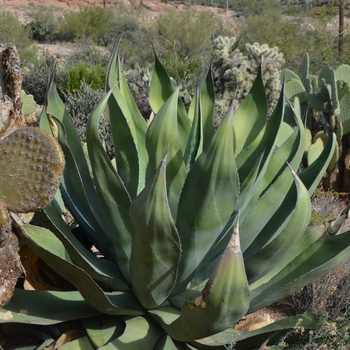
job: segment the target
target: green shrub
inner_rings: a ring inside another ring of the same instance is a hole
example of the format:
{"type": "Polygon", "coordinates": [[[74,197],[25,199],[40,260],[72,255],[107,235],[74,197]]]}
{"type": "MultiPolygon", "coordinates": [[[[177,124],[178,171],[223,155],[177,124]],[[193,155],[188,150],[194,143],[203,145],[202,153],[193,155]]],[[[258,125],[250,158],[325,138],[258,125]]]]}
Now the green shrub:
{"type": "Polygon", "coordinates": [[[84,8],[78,11],[71,11],[66,14],[58,25],[57,30],[58,37],[62,40],[67,41],[74,41],[83,40],[89,38],[97,45],[104,45],[105,41],[105,36],[110,32],[109,24],[113,17],[113,11],[108,8],[97,8],[84,8]]]}
{"type": "Polygon", "coordinates": [[[19,22],[18,18],[9,12],[3,10],[0,14],[1,18],[0,25],[0,44],[6,45],[11,43],[16,45],[18,51],[21,58],[22,62],[26,61],[33,62],[37,56],[35,47],[32,47],[32,42],[30,38],[30,34],[28,29],[27,29],[19,22]]]}
{"type": "Polygon", "coordinates": [[[156,32],[158,36],[157,42],[154,43],[157,52],[167,66],[170,74],[175,80],[179,81],[186,78],[190,74],[201,73],[204,62],[207,62],[211,51],[211,39],[214,34],[219,35],[223,29],[223,21],[206,11],[198,12],[192,10],[188,10],[183,13],[175,11],[168,11],[161,14],[157,20],[156,25],[156,32]]]}
{"type": "Polygon", "coordinates": [[[32,21],[28,25],[28,27],[31,31],[31,38],[36,41],[42,43],[53,42],[56,38],[56,33],[55,33],[58,21],[55,15],[56,10],[52,7],[42,6],[38,6],[40,7],[31,8],[27,13],[32,21]]]}
{"type": "Polygon", "coordinates": [[[67,91],[71,91],[79,89],[82,81],[91,86],[93,90],[99,89],[103,89],[106,75],[106,67],[103,67],[99,64],[91,66],[86,62],[80,62],[76,64],[67,68],[67,72],[66,89],[67,91]]]}
{"type": "MultiPolygon", "coordinates": [[[[48,78],[52,72],[54,67],[54,58],[50,57],[46,57],[40,61],[36,64],[32,64],[28,66],[28,72],[23,75],[22,87],[25,92],[29,94],[33,95],[35,101],[39,104],[44,104],[45,91],[46,91],[48,82],[48,78]]],[[[66,86],[66,75],[64,67],[61,65],[57,65],[56,70],[55,79],[59,92],[66,86]]]]}
{"type": "Polygon", "coordinates": [[[270,11],[272,9],[276,9],[280,8],[280,1],[274,0],[233,0],[228,6],[238,12],[241,12],[245,17],[253,15],[263,15],[266,11],[270,11]]]}
{"type": "Polygon", "coordinates": [[[105,46],[114,45],[117,38],[122,35],[123,37],[123,42],[128,41],[135,42],[136,38],[140,33],[141,30],[139,22],[137,18],[137,14],[134,13],[125,9],[118,9],[114,14],[113,18],[109,22],[108,27],[108,31],[103,37],[104,42],[103,45],[105,46]]]}

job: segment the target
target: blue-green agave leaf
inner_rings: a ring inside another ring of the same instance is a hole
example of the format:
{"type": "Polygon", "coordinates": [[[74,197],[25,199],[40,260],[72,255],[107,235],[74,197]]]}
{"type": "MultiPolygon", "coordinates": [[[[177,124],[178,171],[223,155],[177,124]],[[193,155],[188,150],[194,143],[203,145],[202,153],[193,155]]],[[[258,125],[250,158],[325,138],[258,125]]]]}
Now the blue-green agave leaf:
{"type": "MultiPolygon", "coordinates": [[[[94,205],[97,201],[98,203],[96,194],[84,153],[82,146],[72,120],[65,108],[65,107],[57,92],[56,85],[52,82],[47,93],[47,100],[46,113],[43,113],[41,117],[41,123],[45,123],[44,119],[49,118],[50,120],[46,122],[56,129],[61,126],[56,123],[56,119],[63,125],[62,130],[58,131],[59,142],[63,141],[67,144],[66,148],[61,145],[66,157],[68,156],[67,152],[67,147],[74,159],[74,164],[76,164],[77,171],[70,168],[66,171],[62,181],[62,188],[66,203],[70,207],[73,205],[69,199],[70,194],[76,191],[72,191],[72,189],[77,188],[77,193],[79,200],[74,203],[79,202],[88,213],[92,212],[91,218],[96,218],[100,226],[103,221],[103,215],[99,205],[94,205]],[[70,186],[70,178],[79,178],[82,184],[72,179],[72,188],[67,189],[65,185],[66,180],[70,186]],[[49,116],[53,116],[55,120],[51,120],[49,116]],[[79,191],[81,186],[84,191],[79,191]]],[[[70,166],[71,162],[67,161],[66,166],[70,166]]]]}
{"type": "Polygon", "coordinates": [[[109,62],[106,80],[106,91],[113,90],[113,94],[108,102],[107,117],[111,123],[115,149],[116,162],[118,170],[131,197],[135,197],[145,185],[145,174],[147,162],[147,154],[144,141],[147,128],[147,124],[137,107],[126,81],[118,54],[118,46],[116,45],[113,51],[109,62]]]}
{"type": "MultiPolygon", "coordinates": [[[[294,244],[302,236],[310,221],[311,215],[311,201],[307,190],[295,173],[293,172],[295,183],[291,190],[292,196],[289,192],[286,197],[289,201],[283,203],[281,208],[287,207],[291,201],[292,205],[291,214],[287,215],[278,211],[276,219],[282,221],[285,217],[282,227],[284,228],[280,231],[275,219],[270,230],[264,231],[266,237],[261,237],[262,233],[257,237],[261,246],[249,257],[245,259],[245,265],[249,283],[250,284],[254,282],[258,279],[272,270],[276,267],[276,263],[283,256],[287,254],[294,244]],[[274,233],[273,227],[276,228],[274,233]]],[[[256,245],[256,239],[252,245],[256,245]]]]}
{"type": "Polygon", "coordinates": [[[183,154],[181,150],[178,130],[177,125],[177,111],[178,91],[177,89],[163,105],[153,120],[147,131],[146,138],[146,145],[149,156],[149,162],[147,172],[147,182],[153,177],[166,152],[167,152],[167,159],[166,182],[170,209],[175,221],[176,219],[179,198],[181,193],[186,176],[186,171],[183,159],[183,154]]]}
{"type": "MultiPolygon", "coordinates": [[[[283,337],[289,332],[292,337],[292,330],[298,325],[306,329],[315,329],[319,324],[319,319],[317,316],[310,314],[304,314],[302,315],[298,315],[274,322],[267,326],[250,332],[244,332],[232,329],[228,329],[222,332],[206,338],[189,343],[201,350],[226,350],[228,346],[234,343],[234,349],[240,350],[253,349],[260,349],[263,343],[268,339],[270,339],[267,345],[278,344],[283,337]]],[[[290,340],[286,337],[286,341],[290,340]]]]}
{"type": "Polygon", "coordinates": [[[68,350],[94,350],[96,349],[91,343],[88,337],[87,336],[83,336],[85,337],[82,337],[66,343],[60,346],[59,349],[68,350]]]}
{"type": "MultiPolygon", "coordinates": [[[[163,105],[175,91],[169,76],[161,63],[155,53],[155,65],[150,88],[149,97],[150,105],[154,113],[157,114],[160,109],[163,105]]],[[[178,121],[178,129],[179,141],[181,149],[184,154],[186,148],[190,132],[191,122],[187,115],[184,105],[181,99],[178,98],[178,107],[177,111],[178,121]]]]}
{"type": "Polygon", "coordinates": [[[106,345],[100,348],[100,350],[132,350],[149,349],[153,349],[158,340],[164,333],[158,325],[152,320],[148,318],[144,317],[132,317],[125,321],[126,325],[125,332],[121,336],[114,340],[110,342],[106,345]]]}
{"type": "MultiPolygon", "coordinates": [[[[307,284],[324,275],[338,266],[348,258],[350,250],[350,231],[340,235],[334,236],[328,236],[325,229],[321,237],[310,245],[305,248],[303,237],[299,240],[300,242],[290,253],[292,256],[297,254],[297,247],[301,252],[294,259],[279,272],[263,285],[259,285],[255,288],[251,285],[251,290],[252,298],[249,312],[253,312],[273,303],[283,297],[291,294],[307,284]],[[306,265],[305,261],[309,262],[306,265]]],[[[322,234],[322,226],[319,230],[322,234]]]]}
{"type": "Polygon", "coordinates": [[[239,180],[236,165],[234,159],[234,150],[233,146],[234,134],[232,124],[233,112],[231,108],[228,114],[215,134],[208,146],[202,154],[195,162],[188,173],[180,199],[178,215],[176,224],[182,245],[182,254],[179,271],[178,287],[183,289],[194,274],[197,268],[220,235],[225,226],[235,210],[239,195],[239,180]]]}
{"type": "Polygon", "coordinates": [[[332,133],[332,136],[328,138],[328,140],[320,156],[309,166],[300,172],[298,175],[308,189],[310,197],[312,195],[317,187],[326,171],[329,164],[332,159],[335,149],[336,143],[336,135],[332,133]]]}
{"type": "Polygon", "coordinates": [[[233,123],[236,137],[234,141],[235,155],[238,155],[241,151],[243,149],[253,141],[254,141],[264,127],[267,121],[266,119],[267,113],[267,102],[264,85],[262,78],[261,67],[250,91],[235,113],[235,117],[233,123]]]}
{"type": "Polygon", "coordinates": [[[204,149],[212,137],[214,132],[214,110],[215,98],[214,85],[212,77],[212,72],[210,68],[206,73],[200,85],[199,96],[198,99],[195,95],[192,101],[189,109],[188,116],[193,123],[196,105],[199,100],[199,108],[202,122],[201,123],[202,126],[203,142],[204,149]]]}
{"type": "Polygon", "coordinates": [[[135,293],[143,307],[148,309],[157,307],[165,301],[170,294],[173,288],[177,277],[177,273],[181,252],[181,245],[179,236],[169,209],[168,198],[166,188],[166,156],[162,161],[160,167],[152,180],[133,202],[130,208],[130,215],[134,228],[132,240],[132,251],[130,265],[130,276],[135,293]]]}
{"type": "Polygon", "coordinates": [[[92,344],[97,348],[107,344],[109,342],[124,333],[125,327],[125,322],[122,318],[109,315],[100,315],[95,317],[85,318],[82,320],[88,337],[92,344]]]}
{"type": "Polygon", "coordinates": [[[76,287],[88,303],[103,313],[119,315],[139,315],[143,313],[139,305],[130,293],[121,292],[117,293],[118,297],[114,300],[117,304],[113,303],[96,283],[85,271],[81,269],[72,262],[66,250],[61,242],[48,230],[27,224],[21,225],[17,220],[17,224],[20,228],[21,237],[27,246],[41,258],[46,264],[52,268],[65,279],[76,287]]]}
{"type": "Polygon", "coordinates": [[[193,114],[191,117],[192,123],[190,135],[184,155],[184,159],[186,167],[187,172],[197,157],[202,153],[203,149],[203,128],[201,111],[200,106],[200,95],[199,84],[197,80],[196,93],[192,100],[190,108],[189,113],[193,114]]]}
{"type": "Polygon", "coordinates": [[[14,294],[8,304],[0,308],[0,323],[22,323],[40,325],[50,325],[72,320],[85,318],[101,314],[101,312],[97,310],[87,303],[78,291],[61,292],[47,291],[32,291],[19,289],[15,289],[14,294]]]}
{"type": "Polygon", "coordinates": [[[163,327],[167,334],[176,340],[186,342],[203,338],[222,331],[230,327],[241,319],[245,314],[249,306],[249,289],[246,277],[243,259],[239,244],[238,221],[230,241],[215,269],[211,275],[200,296],[189,302],[185,302],[181,310],[181,315],[171,322],[171,316],[176,316],[176,313],[171,315],[172,308],[157,309],[149,311],[163,327]],[[168,314],[164,314],[164,309],[168,314]]]}
{"type": "Polygon", "coordinates": [[[42,211],[36,213],[34,219],[36,223],[48,229],[56,235],[64,245],[72,260],[75,264],[86,271],[93,279],[106,284],[115,290],[124,291],[129,291],[129,290],[118,267],[112,262],[108,260],[98,258],[83,246],[83,245],[75,236],[62,218],[62,214],[57,208],[57,203],[55,200],[42,211]]]}
{"type": "Polygon", "coordinates": [[[131,252],[131,223],[129,215],[129,209],[131,201],[125,186],[108,157],[99,138],[98,131],[98,125],[99,119],[105,109],[109,94],[106,95],[95,108],[91,114],[87,126],[87,141],[89,156],[95,180],[95,185],[108,228],[108,236],[112,243],[115,250],[116,262],[117,262],[127,282],[129,282],[129,264],[131,252]]]}

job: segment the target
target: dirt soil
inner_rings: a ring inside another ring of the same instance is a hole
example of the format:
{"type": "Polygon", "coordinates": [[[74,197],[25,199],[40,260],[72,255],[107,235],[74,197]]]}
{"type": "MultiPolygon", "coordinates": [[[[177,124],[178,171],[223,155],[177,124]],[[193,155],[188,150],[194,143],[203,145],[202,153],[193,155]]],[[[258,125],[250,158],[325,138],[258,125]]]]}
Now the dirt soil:
{"type": "MultiPolygon", "coordinates": [[[[117,1],[113,0],[29,0],[0,0],[0,8],[15,8],[19,10],[25,10],[26,7],[33,6],[51,6],[65,10],[73,10],[85,7],[116,7],[120,5],[123,5],[127,7],[136,7],[141,6],[151,11],[160,12],[167,10],[174,9],[181,11],[187,8],[188,6],[180,4],[163,3],[155,0],[121,0],[117,1]]],[[[195,8],[199,10],[203,10],[210,11],[214,13],[225,14],[226,10],[218,8],[209,7],[197,5],[192,5],[191,8],[195,8]]],[[[228,11],[229,14],[234,14],[234,11],[228,11]]]]}

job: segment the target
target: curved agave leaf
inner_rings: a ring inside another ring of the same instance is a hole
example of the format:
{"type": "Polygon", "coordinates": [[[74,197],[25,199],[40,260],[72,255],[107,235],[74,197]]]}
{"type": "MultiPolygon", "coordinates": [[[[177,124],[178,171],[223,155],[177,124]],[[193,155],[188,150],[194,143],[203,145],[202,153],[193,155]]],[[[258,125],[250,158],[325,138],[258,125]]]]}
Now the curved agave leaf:
{"type": "Polygon", "coordinates": [[[305,235],[311,235],[310,244],[306,246],[304,235],[302,236],[298,243],[294,245],[290,252],[280,263],[280,271],[264,284],[257,283],[257,286],[252,285],[251,290],[252,298],[249,312],[253,312],[273,303],[284,296],[289,295],[303,286],[322,276],[338,266],[348,258],[350,250],[350,231],[346,233],[336,236],[327,236],[327,229],[325,225],[320,225],[307,231],[305,235]],[[290,261],[286,266],[282,264],[289,260],[290,261]],[[307,260],[308,264],[303,263],[307,260]]]}
{"type": "MultiPolygon", "coordinates": [[[[155,64],[150,88],[149,97],[150,105],[154,113],[157,114],[160,109],[163,105],[175,91],[175,90],[167,73],[163,66],[155,53],[155,64]]],[[[186,111],[181,99],[178,99],[178,109],[177,113],[178,119],[178,134],[180,146],[183,153],[185,152],[190,132],[191,122],[187,115],[186,111]]]]}
{"type": "Polygon", "coordinates": [[[203,152],[203,126],[202,115],[200,105],[201,96],[200,93],[200,88],[197,80],[196,92],[191,103],[189,111],[189,117],[191,113],[192,114],[191,118],[192,124],[188,143],[186,149],[184,153],[184,161],[186,165],[186,169],[188,172],[190,168],[199,155],[203,152]]]}
{"type": "Polygon", "coordinates": [[[167,161],[166,182],[168,194],[170,209],[175,221],[176,219],[179,198],[181,193],[186,176],[186,170],[180,145],[180,141],[177,126],[177,112],[178,90],[176,90],[163,105],[156,115],[148,129],[146,136],[146,145],[149,156],[149,162],[147,170],[147,182],[153,177],[166,152],[167,152],[167,161]]]}
{"type": "Polygon", "coordinates": [[[84,174],[76,161],[76,155],[73,154],[69,146],[66,132],[63,124],[61,124],[59,120],[56,120],[56,126],[59,132],[60,137],[59,142],[65,154],[66,164],[64,175],[62,179],[60,188],[65,202],[68,208],[87,234],[91,242],[96,245],[103,255],[114,261],[116,260],[111,241],[107,234],[108,228],[106,225],[104,217],[96,216],[93,210],[101,211],[101,207],[98,200],[98,197],[94,197],[94,203],[90,203],[91,197],[87,195],[86,187],[89,187],[88,191],[94,191],[94,195],[96,195],[95,186],[91,189],[88,184],[83,183],[89,177],[91,182],[90,173],[84,174]]]}
{"type": "Polygon", "coordinates": [[[61,190],[65,198],[66,203],[70,209],[79,204],[78,210],[86,211],[94,225],[98,224],[103,228],[103,214],[99,205],[96,205],[97,201],[97,197],[83,150],[78,135],[71,118],[66,110],[64,105],[58,94],[55,83],[51,80],[46,97],[46,112],[42,113],[40,120],[40,126],[46,125],[46,130],[51,133],[53,128],[60,127],[56,125],[49,116],[54,116],[63,126],[62,133],[58,132],[58,137],[66,158],[66,170],[63,178],[61,182],[61,190]],[[73,156],[74,162],[67,161],[70,154],[73,156]],[[62,147],[62,139],[68,147],[62,147]],[[71,196],[78,196],[71,201],[71,196]],[[51,128],[47,127],[49,124],[51,128]],[[66,176],[68,172],[70,175],[66,176]]]}
{"type": "Polygon", "coordinates": [[[293,181],[293,177],[287,164],[283,172],[277,179],[261,197],[251,209],[249,205],[246,209],[247,213],[244,213],[245,215],[242,220],[244,220],[240,226],[242,250],[244,252],[252,245],[262,229],[269,221],[280,207],[283,202],[285,197],[289,191],[293,181]]]}
{"type": "Polygon", "coordinates": [[[132,240],[132,251],[130,265],[130,276],[134,290],[142,306],[148,309],[157,307],[165,301],[173,289],[177,276],[177,272],[180,259],[181,249],[180,239],[170,212],[166,190],[166,158],[165,156],[153,179],[132,203],[130,209],[130,215],[134,228],[132,240]]]}
{"type": "Polygon", "coordinates": [[[22,323],[40,325],[49,325],[67,321],[89,317],[101,314],[101,312],[97,310],[87,303],[78,291],[67,292],[41,291],[32,291],[16,289],[13,296],[8,304],[4,306],[0,309],[0,323],[22,323]]]}
{"type": "MultiPolygon", "coordinates": [[[[241,215],[242,215],[249,204],[251,205],[253,200],[256,201],[255,196],[259,196],[256,193],[260,187],[266,188],[261,183],[264,179],[266,172],[269,168],[271,158],[274,154],[276,142],[277,142],[278,134],[283,119],[284,103],[284,95],[281,93],[278,103],[267,124],[255,140],[247,146],[237,155],[236,160],[237,166],[239,173],[241,179],[248,175],[244,173],[247,168],[251,167],[253,162],[262,154],[262,157],[255,182],[251,188],[251,190],[244,194],[244,202],[240,205],[241,215]]],[[[244,214],[241,218],[244,219],[244,214]]]]}
{"type": "MultiPolygon", "coordinates": [[[[294,171],[295,186],[291,187],[294,194],[294,198],[291,213],[282,225],[283,229],[279,230],[275,219],[268,237],[261,238],[261,233],[256,239],[253,244],[256,251],[249,257],[245,259],[245,265],[248,278],[250,284],[254,283],[258,279],[272,270],[276,267],[276,262],[289,252],[295,242],[298,241],[308,225],[311,217],[311,201],[307,190],[303,184],[298,178],[294,171]],[[274,233],[273,227],[277,228],[274,233]]],[[[288,207],[288,203],[283,203],[281,208],[288,207]]],[[[291,196],[288,194],[286,198],[289,202],[291,196]]],[[[279,218],[285,215],[278,213],[277,217],[279,218]]]]}
{"type": "Polygon", "coordinates": [[[297,118],[299,128],[297,130],[273,155],[270,160],[268,168],[265,173],[263,178],[260,183],[259,189],[257,189],[249,204],[242,213],[242,223],[240,228],[242,240],[241,241],[243,252],[253,243],[260,232],[262,227],[264,227],[281,207],[284,200],[288,202],[291,195],[290,188],[294,180],[292,175],[286,163],[285,155],[290,163],[291,161],[291,167],[297,169],[301,161],[304,150],[304,142],[305,133],[300,118],[297,118]],[[254,220],[250,219],[254,216],[254,220]]]}
{"type": "Polygon", "coordinates": [[[206,337],[224,330],[231,326],[244,316],[249,306],[249,289],[246,277],[242,254],[239,243],[238,222],[230,241],[222,256],[199,297],[190,302],[185,302],[182,308],[180,315],[171,322],[171,318],[177,317],[176,313],[171,315],[173,307],[166,307],[162,309],[150,310],[149,312],[162,326],[168,335],[177,340],[186,342],[206,337]]]}
{"type": "Polygon", "coordinates": [[[87,302],[100,311],[107,314],[122,315],[139,315],[144,313],[131,294],[123,292],[118,292],[114,293],[114,301],[112,301],[86,272],[73,264],[68,254],[60,240],[49,231],[45,229],[27,224],[21,225],[18,219],[15,224],[19,225],[21,237],[27,246],[36,253],[44,262],[77,288],[87,302]]]}
{"type": "Polygon", "coordinates": [[[235,117],[233,123],[236,137],[234,142],[235,154],[237,155],[248,145],[255,140],[265,126],[267,113],[267,102],[264,85],[262,78],[261,68],[260,66],[257,77],[249,93],[244,100],[235,113],[235,117]]]}
{"type": "Polygon", "coordinates": [[[159,339],[154,348],[154,350],[187,350],[196,349],[190,346],[185,343],[175,341],[168,336],[164,336],[159,339]]]}
{"type": "MultiPolygon", "coordinates": [[[[214,128],[213,124],[214,118],[214,113],[215,97],[214,86],[211,69],[209,69],[206,73],[200,85],[198,93],[198,97],[195,95],[192,101],[189,109],[188,116],[192,122],[194,121],[196,108],[198,108],[201,118],[202,138],[203,147],[204,149],[212,137],[214,132],[214,128]],[[198,104],[198,107],[195,106],[198,104]]],[[[191,139],[188,141],[191,142],[191,139]]]]}
{"type": "Polygon", "coordinates": [[[44,227],[47,228],[57,236],[64,245],[73,262],[88,273],[92,278],[107,285],[116,290],[123,291],[129,291],[129,290],[119,269],[113,262],[105,259],[99,259],[84,247],[77,239],[65,222],[62,217],[61,211],[57,209],[58,203],[54,200],[51,204],[46,207],[43,211],[36,213],[34,218],[35,222],[44,227]]]}
{"type": "Polygon", "coordinates": [[[105,233],[107,229],[101,208],[90,174],[86,161],[80,140],[70,117],[66,111],[62,102],[59,97],[54,83],[51,82],[47,95],[47,115],[44,111],[41,115],[40,124],[46,131],[53,133],[53,129],[58,138],[65,155],[66,161],[66,165],[60,188],[66,204],[70,211],[79,222],[84,231],[105,256],[113,259],[114,253],[111,249],[111,243],[105,233]],[[54,116],[55,120],[51,117],[48,115],[54,116]]]}
{"type": "MultiPolygon", "coordinates": [[[[203,350],[226,350],[229,345],[234,343],[234,349],[240,350],[253,349],[260,349],[263,343],[268,339],[269,339],[268,345],[278,344],[282,338],[294,328],[299,325],[305,329],[315,329],[319,324],[319,320],[317,316],[309,314],[305,314],[301,315],[298,315],[274,322],[267,326],[250,332],[243,332],[232,329],[227,329],[227,330],[209,337],[189,343],[193,345],[198,349],[203,350]]],[[[285,341],[289,341],[287,337],[285,341]]]]}
{"type": "Polygon", "coordinates": [[[85,337],[82,337],[66,343],[60,346],[59,349],[66,350],[95,350],[95,348],[91,343],[88,337],[87,336],[83,336],[85,337]]]}
{"type": "Polygon", "coordinates": [[[90,116],[87,126],[87,130],[86,134],[88,147],[89,156],[94,176],[96,189],[101,206],[103,208],[105,220],[108,227],[108,236],[115,251],[115,262],[117,261],[125,279],[129,284],[129,266],[131,251],[131,223],[129,215],[129,209],[131,201],[127,191],[122,181],[105,152],[98,135],[98,125],[100,116],[102,115],[110,95],[106,94],[93,111],[90,116]]]}
{"type": "Polygon", "coordinates": [[[125,330],[125,322],[122,318],[108,315],[100,315],[94,317],[86,318],[82,320],[89,339],[93,345],[97,348],[105,345],[112,340],[122,335],[125,330]]]}
{"type": "Polygon", "coordinates": [[[106,345],[100,348],[100,350],[130,350],[149,349],[153,349],[159,338],[163,336],[164,333],[154,321],[148,318],[144,317],[132,317],[132,318],[125,320],[126,326],[124,333],[121,336],[114,340],[110,342],[106,345]]]}
{"type": "MultiPolygon", "coordinates": [[[[136,196],[144,186],[146,169],[148,158],[145,146],[145,137],[147,128],[147,124],[137,108],[126,83],[124,75],[120,67],[121,65],[117,58],[112,57],[109,65],[115,65],[114,61],[117,60],[116,69],[120,69],[119,80],[114,86],[111,86],[112,94],[108,100],[108,116],[111,126],[115,149],[116,162],[118,171],[129,193],[132,198],[136,196]]],[[[107,80],[112,80],[112,78],[107,78],[107,80]]]]}
{"type": "Polygon", "coordinates": [[[233,110],[230,111],[217,131],[206,149],[193,165],[188,173],[180,199],[176,225],[182,245],[182,255],[180,263],[178,280],[175,293],[184,289],[186,285],[193,276],[197,268],[217,239],[235,210],[239,193],[239,182],[237,170],[234,159],[234,153],[233,144],[234,134],[232,126],[233,110]]]}
{"type": "Polygon", "coordinates": [[[333,156],[336,145],[336,136],[334,133],[328,140],[321,155],[309,166],[300,172],[298,175],[308,189],[310,197],[313,194],[325,173],[328,166],[333,156]]]}

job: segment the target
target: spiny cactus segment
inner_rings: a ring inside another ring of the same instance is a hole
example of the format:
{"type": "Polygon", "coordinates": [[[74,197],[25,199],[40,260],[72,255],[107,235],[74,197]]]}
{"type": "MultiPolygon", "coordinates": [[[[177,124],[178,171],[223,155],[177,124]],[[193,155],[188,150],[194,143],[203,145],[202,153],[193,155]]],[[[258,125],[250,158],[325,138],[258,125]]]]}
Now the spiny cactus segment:
{"type": "Polygon", "coordinates": [[[58,144],[51,136],[41,129],[35,128],[23,128],[15,131],[0,142],[0,197],[10,211],[17,212],[27,212],[39,210],[48,204],[56,193],[63,170],[64,164],[64,156],[58,144]]]}
{"type": "Polygon", "coordinates": [[[285,63],[283,55],[276,47],[271,48],[266,44],[261,45],[257,43],[245,45],[246,55],[241,52],[237,47],[238,43],[236,37],[224,37],[220,36],[214,40],[214,47],[215,51],[213,59],[213,67],[214,81],[219,102],[216,105],[216,114],[222,117],[227,112],[223,108],[228,105],[234,99],[240,104],[251,89],[260,65],[262,68],[263,79],[269,105],[269,114],[275,108],[281,87],[280,71],[285,63]]]}
{"type": "Polygon", "coordinates": [[[338,162],[345,159],[348,151],[348,146],[341,140],[345,135],[349,140],[350,130],[350,66],[344,64],[335,69],[330,66],[325,66],[318,76],[309,74],[309,58],[308,53],[305,53],[301,66],[301,78],[293,72],[287,69],[283,71],[282,76],[285,83],[285,94],[291,101],[297,96],[301,104],[302,112],[306,117],[306,122],[308,134],[305,150],[308,165],[310,165],[320,154],[324,148],[324,144],[319,137],[320,132],[328,138],[331,133],[335,134],[337,138],[337,143],[333,158],[327,170],[330,178],[334,179],[326,186],[338,191],[348,191],[350,187],[344,185],[345,177],[341,170],[348,167],[344,165],[338,168],[338,162]],[[314,134],[313,141],[309,142],[312,138],[312,134],[314,134]]]}

